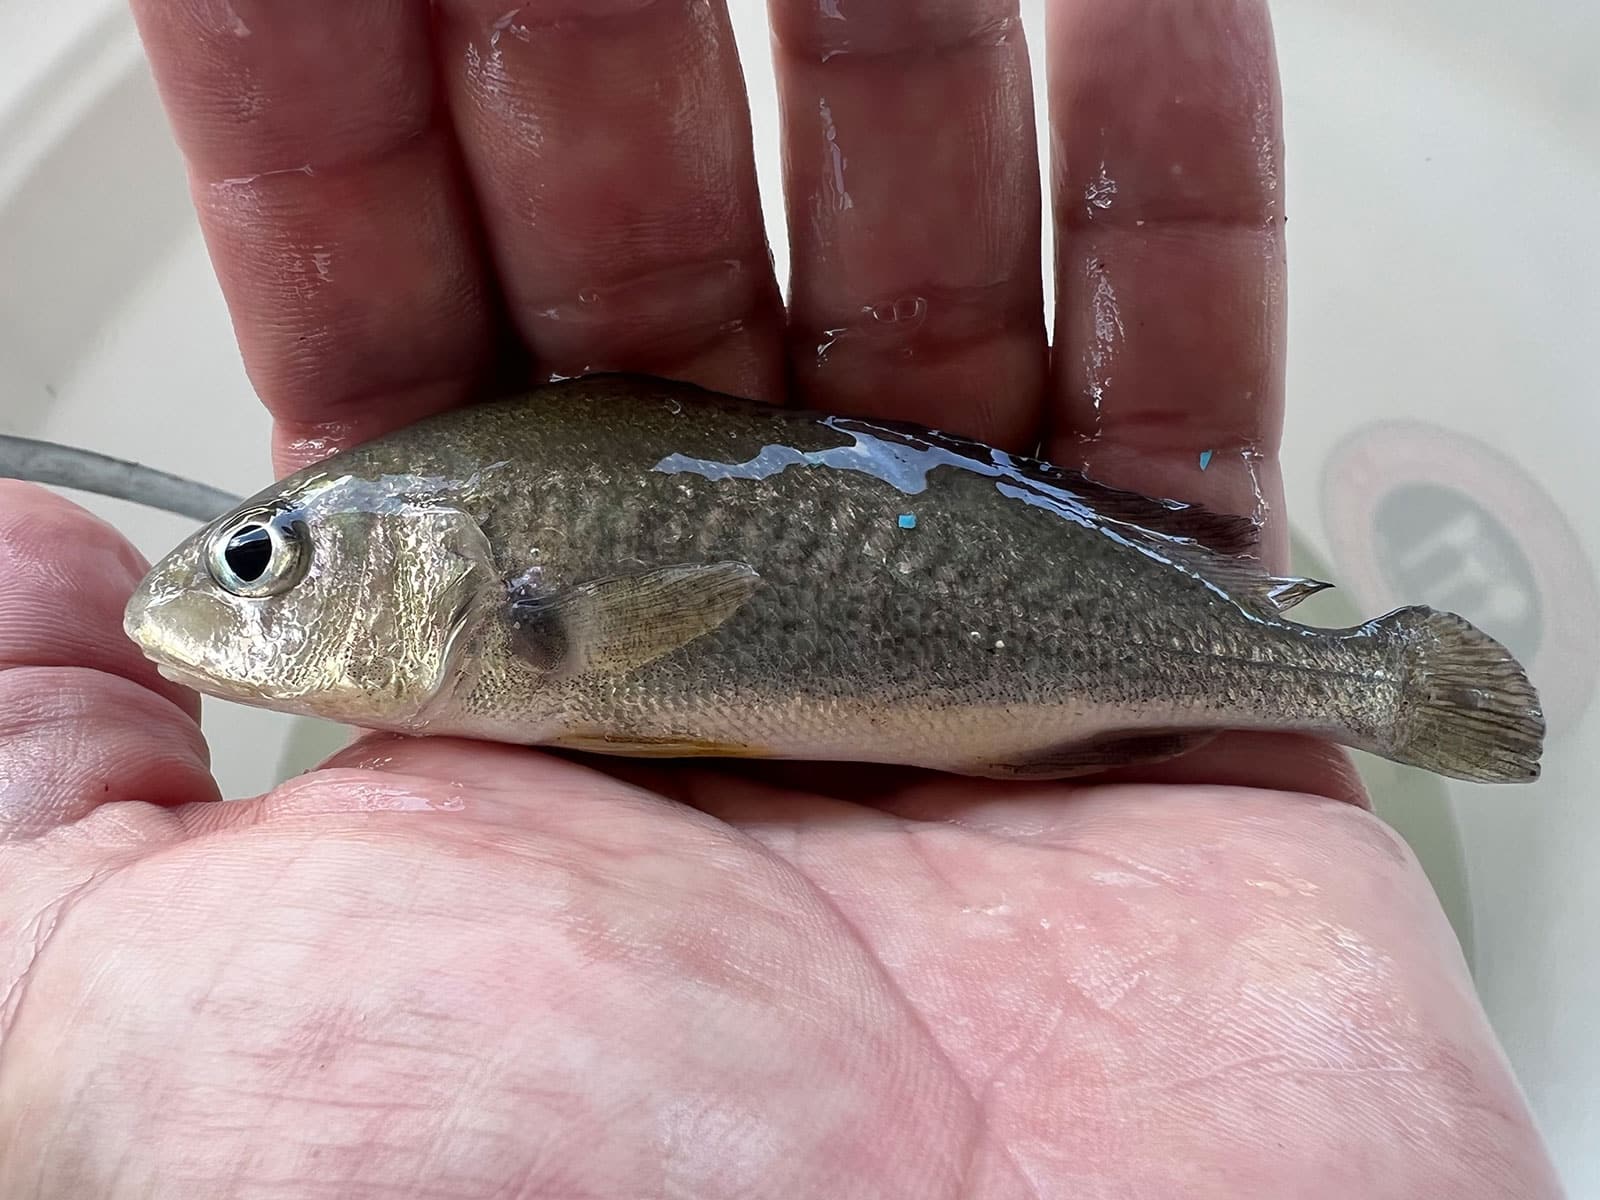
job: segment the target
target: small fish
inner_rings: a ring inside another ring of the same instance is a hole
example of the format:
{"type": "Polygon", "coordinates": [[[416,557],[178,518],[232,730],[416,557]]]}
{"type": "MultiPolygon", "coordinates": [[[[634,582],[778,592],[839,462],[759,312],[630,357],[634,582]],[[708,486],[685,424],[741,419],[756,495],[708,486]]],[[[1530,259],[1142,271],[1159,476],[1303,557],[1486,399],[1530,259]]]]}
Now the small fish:
{"type": "Polygon", "coordinates": [[[1254,521],[1112,489],[1076,473],[921,427],[798,412],[641,377],[590,376],[429,419],[296,473],[213,521],[153,569],[126,607],[126,631],[169,677],[221,698],[378,729],[565,747],[623,755],[753,757],[898,763],[987,778],[1048,779],[1179,757],[1224,730],[1300,731],[1466,781],[1526,781],[1537,778],[1545,725],[1534,687],[1503,647],[1456,615],[1409,607],[1351,629],[1323,630],[1292,622],[1283,613],[1328,584],[1268,576],[1254,556],[1254,521]]]}

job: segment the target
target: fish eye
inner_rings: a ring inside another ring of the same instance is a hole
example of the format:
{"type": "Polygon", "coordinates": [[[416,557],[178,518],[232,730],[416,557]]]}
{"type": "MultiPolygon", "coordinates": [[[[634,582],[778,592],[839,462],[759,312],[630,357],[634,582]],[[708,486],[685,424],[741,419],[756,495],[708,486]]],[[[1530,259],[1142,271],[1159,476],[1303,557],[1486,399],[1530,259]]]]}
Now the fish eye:
{"type": "Polygon", "coordinates": [[[244,515],[219,531],[212,540],[208,556],[208,568],[215,581],[228,592],[242,597],[257,598],[278,594],[291,588],[303,577],[308,557],[302,526],[285,513],[259,512],[244,515]]]}

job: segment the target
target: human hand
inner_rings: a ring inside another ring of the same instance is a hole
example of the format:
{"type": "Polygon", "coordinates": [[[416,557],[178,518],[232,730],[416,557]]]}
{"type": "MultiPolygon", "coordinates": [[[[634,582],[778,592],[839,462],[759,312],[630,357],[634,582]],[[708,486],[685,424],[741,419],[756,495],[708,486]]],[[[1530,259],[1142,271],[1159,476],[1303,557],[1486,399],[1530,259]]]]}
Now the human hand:
{"type": "MultiPolygon", "coordinates": [[[[1404,845],[1367,813],[1341,755],[1303,739],[1231,738],[1177,763],[1093,784],[1006,786],[877,770],[589,764],[500,746],[371,738],[260,799],[217,804],[192,696],[163,681],[120,634],[120,607],[143,566],[115,533],[63,501],[12,485],[0,497],[0,1197],[310,1197],[1547,1196],[1558,1190],[1434,898],[1404,845]]],[[[788,324],[765,255],[736,59],[721,5],[700,0],[541,0],[518,9],[415,0],[141,0],[137,6],[253,380],[276,417],[281,468],[478,394],[499,376],[627,367],[828,409],[918,419],[1092,468],[1113,481],[1237,510],[1264,501],[1279,555],[1284,531],[1273,459],[1282,399],[1283,247],[1276,82],[1267,19],[1258,1],[1055,0],[1051,36],[1061,301],[1053,368],[1042,325],[1031,91],[1019,29],[1000,2],[776,3],[795,279],[788,324]]]]}

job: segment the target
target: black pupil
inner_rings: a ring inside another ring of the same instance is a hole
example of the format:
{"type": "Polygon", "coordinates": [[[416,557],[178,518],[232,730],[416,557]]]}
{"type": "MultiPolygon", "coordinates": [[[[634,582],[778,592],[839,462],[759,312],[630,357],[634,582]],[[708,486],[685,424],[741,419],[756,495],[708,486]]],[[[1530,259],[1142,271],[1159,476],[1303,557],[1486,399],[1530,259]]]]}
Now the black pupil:
{"type": "Polygon", "coordinates": [[[272,541],[266,529],[260,526],[247,526],[234,534],[230,539],[224,552],[224,558],[229,568],[239,580],[249,584],[259,580],[269,568],[273,557],[272,541]]]}

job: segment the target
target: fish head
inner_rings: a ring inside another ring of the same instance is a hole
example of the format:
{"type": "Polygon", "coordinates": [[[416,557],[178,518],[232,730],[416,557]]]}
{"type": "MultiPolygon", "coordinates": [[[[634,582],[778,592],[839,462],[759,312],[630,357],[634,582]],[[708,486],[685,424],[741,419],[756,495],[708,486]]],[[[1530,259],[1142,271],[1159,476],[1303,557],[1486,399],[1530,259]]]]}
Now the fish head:
{"type": "Polygon", "coordinates": [[[416,730],[424,726],[430,706],[454,688],[467,636],[500,587],[488,542],[474,518],[436,497],[362,479],[314,477],[255,497],[202,529],[152,568],[125,607],[124,630],[168,678],[204,693],[242,703],[381,729],[416,730]]]}

